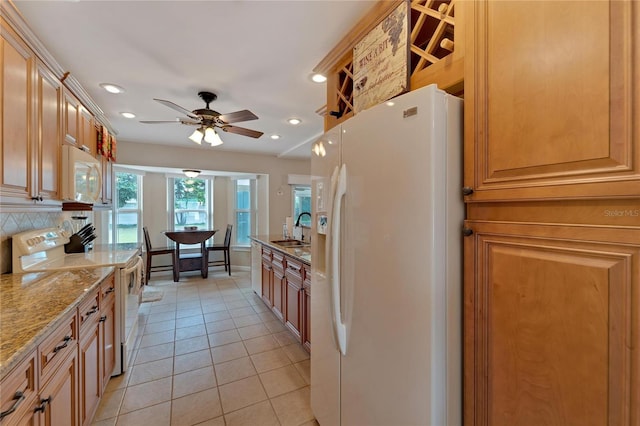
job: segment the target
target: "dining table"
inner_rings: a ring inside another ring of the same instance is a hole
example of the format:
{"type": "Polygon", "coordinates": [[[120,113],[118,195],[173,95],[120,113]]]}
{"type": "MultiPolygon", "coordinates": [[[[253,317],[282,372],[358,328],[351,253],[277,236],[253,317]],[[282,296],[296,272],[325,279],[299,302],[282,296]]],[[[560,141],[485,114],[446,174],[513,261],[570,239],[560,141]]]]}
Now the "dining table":
{"type": "Polygon", "coordinates": [[[207,278],[208,274],[208,250],[206,246],[206,241],[216,233],[217,229],[212,230],[185,230],[163,231],[166,237],[175,242],[176,246],[174,251],[173,272],[173,278],[174,282],[179,282],[180,272],[200,270],[202,278],[207,278]],[[200,244],[200,253],[192,253],[180,254],[180,244],[187,245],[200,244]]]}

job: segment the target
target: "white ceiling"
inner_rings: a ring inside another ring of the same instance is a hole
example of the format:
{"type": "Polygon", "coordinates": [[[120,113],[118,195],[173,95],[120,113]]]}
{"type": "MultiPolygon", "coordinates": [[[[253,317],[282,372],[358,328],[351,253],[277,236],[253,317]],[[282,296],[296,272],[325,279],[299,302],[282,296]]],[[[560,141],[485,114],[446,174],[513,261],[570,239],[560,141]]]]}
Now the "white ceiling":
{"type": "Polygon", "coordinates": [[[220,132],[224,145],[213,148],[203,142],[202,149],[210,149],[260,153],[289,158],[309,158],[310,144],[323,132],[323,118],[314,112],[326,104],[326,85],[310,81],[311,71],[377,1],[362,0],[282,1],[94,1],[90,0],[52,1],[19,0],[14,2],[31,29],[61,66],[73,75],[104,113],[116,132],[119,143],[134,142],[163,144],[185,147],[197,146],[187,138],[196,128],[179,124],[142,124],[137,120],[174,120],[183,115],[153,100],[157,98],[171,101],[189,110],[206,107],[196,93],[205,89],[216,93],[219,98],[209,106],[222,114],[248,109],[260,119],[234,124],[266,133],[258,139],[220,132]],[[108,93],[99,87],[99,83],[112,83],[123,87],[127,92],[117,95],[108,93]],[[299,117],[303,122],[296,127],[286,123],[289,117],[299,117]],[[118,113],[127,111],[138,115],[133,120],[124,118],[118,113]],[[281,134],[280,140],[271,140],[270,134],[281,134]]]}

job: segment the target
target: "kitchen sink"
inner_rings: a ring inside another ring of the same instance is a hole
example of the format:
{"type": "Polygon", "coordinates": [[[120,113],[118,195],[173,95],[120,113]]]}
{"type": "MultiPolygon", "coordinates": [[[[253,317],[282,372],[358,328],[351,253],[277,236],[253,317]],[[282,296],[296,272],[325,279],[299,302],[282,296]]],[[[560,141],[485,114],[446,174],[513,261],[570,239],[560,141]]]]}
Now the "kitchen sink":
{"type": "Polygon", "coordinates": [[[291,239],[286,239],[282,240],[272,240],[271,242],[278,245],[285,247],[305,247],[310,245],[310,244],[299,240],[291,239]]]}

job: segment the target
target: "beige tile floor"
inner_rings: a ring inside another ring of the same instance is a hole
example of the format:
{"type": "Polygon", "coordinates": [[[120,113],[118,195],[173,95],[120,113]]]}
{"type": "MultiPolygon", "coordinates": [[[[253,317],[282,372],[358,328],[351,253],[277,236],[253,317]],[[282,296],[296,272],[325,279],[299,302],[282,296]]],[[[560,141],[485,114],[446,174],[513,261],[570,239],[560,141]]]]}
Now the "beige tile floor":
{"type": "Polygon", "coordinates": [[[196,274],[181,274],[180,283],[174,283],[169,276],[153,275],[149,285],[164,291],[162,300],[142,304],[140,311],[141,335],[133,365],[127,373],[111,379],[94,418],[93,426],[150,425],[154,426],[225,425],[267,426],[272,425],[317,425],[310,408],[310,356],[284,326],[250,289],[250,272],[235,272],[230,278],[226,273],[210,271],[208,280],[196,274]]]}

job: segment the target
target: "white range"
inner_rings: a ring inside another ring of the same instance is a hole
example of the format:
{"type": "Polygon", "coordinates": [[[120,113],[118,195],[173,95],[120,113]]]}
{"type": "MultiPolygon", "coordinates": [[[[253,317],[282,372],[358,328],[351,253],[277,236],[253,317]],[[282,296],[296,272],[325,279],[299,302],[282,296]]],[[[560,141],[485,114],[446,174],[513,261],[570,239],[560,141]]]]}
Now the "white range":
{"type": "Polygon", "coordinates": [[[116,350],[116,360],[113,375],[118,375],[126,371],[130,363],[138,334],[138,311],[140,304],[142,292],[142,271],[143,263],[139,250],[114,250],[106,248],[79,253],[65,254],[63,245],[69,242],[69,233],[63,229],[57,228],[47,228],[27,231],[12,236],[12,249],[13,273],[42,272],[112,266],[116,268],[115,280],[116,312],[116,342],[120,342],[121,350],[116,350]]]}

